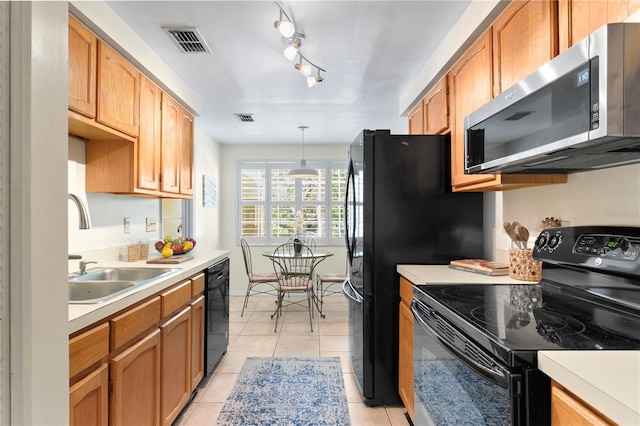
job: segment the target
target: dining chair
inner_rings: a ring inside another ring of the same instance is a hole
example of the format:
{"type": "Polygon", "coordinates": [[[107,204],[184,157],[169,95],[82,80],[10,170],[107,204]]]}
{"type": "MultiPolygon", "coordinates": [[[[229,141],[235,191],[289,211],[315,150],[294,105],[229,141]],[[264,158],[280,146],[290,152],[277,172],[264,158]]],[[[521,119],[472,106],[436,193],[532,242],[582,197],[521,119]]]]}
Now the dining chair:
{"type": "Polygon", "coordinates": [[[278,289],[277,308],[271,318],[276,317],[275,330],[277,332],[278,319],[282,314],[282,308],[292,305],[304,306],[305,301],[308,310],[311,329],[313,333],[313,311],[314,293],[313,278],[314,262],[313,253],[309,247],[305,245],[301,246],[299,253],[295,250],[294,243],[285,243],[275,249],[272,258],[275,273],[277,277],[278,289]],[[306,295],[305,299],[299,299],[288,297],[285,304],[285,295],[289,296],[296,293],[306,295]]]}
{"type": "Polygon", "coordinates": [[[241,315],[242,318],[250,296],[260,294],[269,294],[277,297],[278,277],[273,273],[257,273],[253,272],[252,260],[250,247],[246,239],[242,238],[240,240],[242,249],[246,272],[248,279],[248,283],[241,315]]]}
{"type": "Polygon", "coordinates": [[[342,288],[342,284],[348,277],[347,272],[348,262],[344,273],[320,273],[316,274],[316,287],[315,294],[316,296],[318,309],[320,313],[321,319],[326,317],[322,309],[325,296],[336,294],[343,294],[342,288]],[[338,289],[335,288],[336,285],[340,285],[338,289]]]}

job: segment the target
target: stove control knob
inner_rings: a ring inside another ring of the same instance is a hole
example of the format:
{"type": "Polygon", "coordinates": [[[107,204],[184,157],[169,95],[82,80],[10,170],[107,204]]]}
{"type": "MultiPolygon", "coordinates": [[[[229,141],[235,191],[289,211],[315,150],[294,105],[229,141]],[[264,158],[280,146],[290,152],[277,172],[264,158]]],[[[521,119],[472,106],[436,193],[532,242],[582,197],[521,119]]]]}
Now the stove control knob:
{"type": "Polygon", "coordinates": [[[535,245],[538,250],[542,250],[547,243],[548,239],[548,235],[544,234],[541,234],[537,239],[535,243],[535,245]]]}
{"type": "Polygon", "coordinates": [[[549,240],[548,245],[550,249],[554,249],[560,244],[561,240],[561,236],[557,234],[552,236],[551,237],[549,240]]]}
{"type": "Polygon", "coordinates": [[[627,251],[630,245],[630,243],[628,239],[623,237],[620,237],[617,239],[618,247],[623,253],[627,251]]]}

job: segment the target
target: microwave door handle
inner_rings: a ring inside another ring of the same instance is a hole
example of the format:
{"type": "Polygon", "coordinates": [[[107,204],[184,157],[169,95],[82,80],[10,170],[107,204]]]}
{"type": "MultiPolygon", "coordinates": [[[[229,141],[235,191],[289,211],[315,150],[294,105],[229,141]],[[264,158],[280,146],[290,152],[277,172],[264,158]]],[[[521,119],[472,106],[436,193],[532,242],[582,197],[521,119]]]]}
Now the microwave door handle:
{"type": "Polygon", "coordinates": [[[509,381],[504,372],[496,371],[483,366],[463,352],[445,340],[422,319],[420,314],[413,303],[411,308],[414,317],[418,322],[421,328],[433,336],[450,352],[462,362],[491,382],[507,390],[509,386],[509,381]]]}

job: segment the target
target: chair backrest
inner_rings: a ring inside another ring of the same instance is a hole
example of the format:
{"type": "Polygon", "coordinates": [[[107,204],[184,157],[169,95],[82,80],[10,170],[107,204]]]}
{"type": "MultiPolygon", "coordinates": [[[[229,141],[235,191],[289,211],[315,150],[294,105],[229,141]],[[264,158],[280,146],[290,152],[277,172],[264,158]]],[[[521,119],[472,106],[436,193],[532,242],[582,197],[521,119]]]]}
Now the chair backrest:
{"type": "Polygon", "coordinates": [[[286,243],[277,247],[274,251],[273,260],[274,270],[281,284],[286,282],[286,286],[303,287],[311,284],[315,261],[313,257],[313,251],[307,246],[300,243],[286,243]],[[296,245],[299,245],[299,251],[296,251],[296,245]]]}
{"type": "Polygon", "coordinates": [[[241,238],[240,241],[243,254],[243,255],[247,276],[251,276],[253,272],[252,271],[252,263],[250,247],[247,241],[243,238],[241,238]]]}

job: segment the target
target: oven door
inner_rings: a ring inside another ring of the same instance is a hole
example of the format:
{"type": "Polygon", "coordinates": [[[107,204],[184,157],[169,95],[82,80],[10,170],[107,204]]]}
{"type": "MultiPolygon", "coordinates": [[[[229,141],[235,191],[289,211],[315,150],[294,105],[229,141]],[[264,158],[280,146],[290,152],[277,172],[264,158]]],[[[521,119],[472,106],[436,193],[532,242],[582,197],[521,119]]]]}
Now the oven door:
{"type": "Polygon", "coordinates": [[[524,415],[523,379],[521,373],[511,371],[499,363],[451,325],[428,305],[414,297],[412,308],[415,321],[414,328],[414,367],[415,425],[445,425],[462,424],[485,425],[518,425],[527,424],[524,415]]]}

